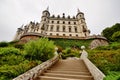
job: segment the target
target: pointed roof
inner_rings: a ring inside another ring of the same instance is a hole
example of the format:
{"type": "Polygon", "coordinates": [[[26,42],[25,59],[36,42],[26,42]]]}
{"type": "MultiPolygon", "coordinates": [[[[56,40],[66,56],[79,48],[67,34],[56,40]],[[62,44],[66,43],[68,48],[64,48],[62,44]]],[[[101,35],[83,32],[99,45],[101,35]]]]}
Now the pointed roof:
{"type": "Polygon", "coordinates": [[[85,13],[81,12],[79,8],[77,10],[77,14],[83,14],[85,13]]]}
{"type": "Polygon", "coordinates": [[[49,5],[46,10],[49,11],[49,5]]]}

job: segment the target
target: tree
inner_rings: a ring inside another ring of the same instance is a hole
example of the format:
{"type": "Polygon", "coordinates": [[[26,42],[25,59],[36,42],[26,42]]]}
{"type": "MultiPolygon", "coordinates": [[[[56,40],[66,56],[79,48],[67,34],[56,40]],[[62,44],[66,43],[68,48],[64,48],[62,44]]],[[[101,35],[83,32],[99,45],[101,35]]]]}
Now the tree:
{"type": "Polygon", "coordinates": [[[110,27],[105,28],[102,32],[102,35],[108,39],[109,41],[113,41],[112,37],[115,32],[120,31],[120,23],[116,23],[116,24],[110,27]]]}
{"type": "Polygon", "coordinates": [[[112,36],[112,40],[115,41],[120,41],[120,31],[115,32],[112,36]]]}

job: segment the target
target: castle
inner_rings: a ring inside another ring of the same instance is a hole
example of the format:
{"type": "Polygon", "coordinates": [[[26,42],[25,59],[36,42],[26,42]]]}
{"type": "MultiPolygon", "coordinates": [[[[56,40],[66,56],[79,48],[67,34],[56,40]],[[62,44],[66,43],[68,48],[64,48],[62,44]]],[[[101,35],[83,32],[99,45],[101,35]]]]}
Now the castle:
{"type": "Polygon", "coordinates": [[[15,36],[14,40],[21,40],[25,41],[25,40],[27,41],[31,39],[31,38],[34,39],[41,37],[56,38],[60,38],[75,39],[80,39],[87,38],[89,36],[90,32],[90,30],[88,30],[85,20],[84,13],[82,12],[78,9],[78,11],[76,15],[76,16],[71,17],[71,16],[68,15],[66,18],[65,13],[63,13],[62,17],[59,15],[56,16],[54,15],[51,16],[51,15],[48,8],[42,12],[42,15],[40,23],[31,22],[28,24],[24,26],[22,26],[19,28],[18,29],[15,36]]]}

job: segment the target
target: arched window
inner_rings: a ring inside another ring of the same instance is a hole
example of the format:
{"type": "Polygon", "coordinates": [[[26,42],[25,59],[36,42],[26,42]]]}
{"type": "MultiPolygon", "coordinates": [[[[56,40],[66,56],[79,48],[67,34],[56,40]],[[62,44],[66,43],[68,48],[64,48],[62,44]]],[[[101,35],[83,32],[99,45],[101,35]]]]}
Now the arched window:
{"type": "Polygon", "coordinates": [[[71,26],[69,26],[69,32],[71,32],[71,26]]]}
{"type": "Polygon", "coordinates": [[[75,27],[75,32],[77,32],[77,27],[75,25],[74,29],[75,27]]]}
{"type": "Polygon", "coordinates": [[[54,23],[54,21],[51,22],[54,23]]]}
{"type": "Polygon", "coordinates": [[[76,25],[76,22],[74,22],[74,25],[76,25]]]}
{"type": "Polygon", "coordinates": [[[63,32],[65,32],[65,26],[63,26],[63,32]]]}
{"type": "Polygon", "coordinates": [[[59,21],[57,21],[57,24],[59,24],[59,21]]]}
{"type": "Polygon", "coordinates": [[[59,26],[57,26],[57,30],[55,31],[59,31],[59,26]]]}
{"type": "Polygon", "coordinates": [[[62,35],[65,36],[65,34],[62,35]]]}
{"type": "Polygon", "coordinates": [[[50,31],[53,31],[53,25],[51,25],[50,31]]]}
{"type": "Polygon", "coordinates": [[[55,34],[58,36],[59,36],[59,34],[55,34]]]}
{"type": "Polygon", "coordinates": [[[76,37],[78,37],[78,34],[76,34],[76,37]]]}
{"type": "Polygon", "coordinates": [[[69,36],[72,36],[72,34],[69,34],[69,36]]]}
{"type": "Polygon", "coordinates": [[[70,24],[70,22],[67,23],[70,24]]]}
{"type": "Polygon", "coordinates": [[[52,35],[52,33],[49,34],[52,35]]]}
{"type": "Polygon", "coordinates": [[[63,24],[65,24],[65,21],[63,21],[63,24]]]}

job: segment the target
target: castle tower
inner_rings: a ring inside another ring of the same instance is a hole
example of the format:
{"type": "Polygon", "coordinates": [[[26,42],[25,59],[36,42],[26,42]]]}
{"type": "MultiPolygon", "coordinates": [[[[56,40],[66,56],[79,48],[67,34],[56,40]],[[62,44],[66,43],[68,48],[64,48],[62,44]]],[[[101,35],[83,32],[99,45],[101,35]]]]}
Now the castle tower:
{"type": "Polygon", "coordinates": [[[78,23],[80,28],[80,34],[81,32],[84,37],[89,36],[90,31],[87,29],[87,27],[84,16],[84,13],[82,12],[78,9],[78,14],[77,12],[76,18],[78,19],[78,23]]]}
{"type": "Polygon", "coordinates": [[[46,32],[48,27],[48,23],[50,15],[49,10],[49,6],[47,9],[42,12],[41,22],[40,25],[40,30],[42,31],[40,31],[42,35],[46,35],[46,32]]]}

